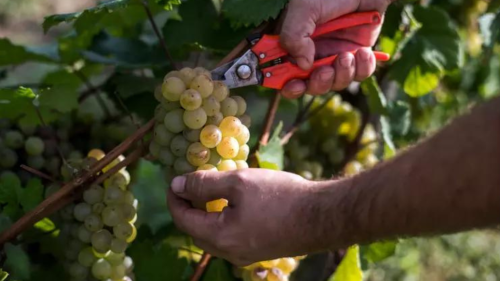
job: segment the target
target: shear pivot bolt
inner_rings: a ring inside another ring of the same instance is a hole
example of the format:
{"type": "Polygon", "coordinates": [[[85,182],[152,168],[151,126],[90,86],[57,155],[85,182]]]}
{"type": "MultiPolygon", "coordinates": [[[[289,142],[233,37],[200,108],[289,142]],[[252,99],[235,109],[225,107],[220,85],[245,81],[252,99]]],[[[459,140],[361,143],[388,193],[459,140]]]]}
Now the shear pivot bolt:
{"type": "Polygon", "coordinates": [[[258,56],[262,59],[263,59],[267,56],[263,53],[262,53],[258,56]]]}
{"type": "Polygon", "coordinates": [[[247,79],[251,77],[252,72],[251,68],[247,65],[245,64],[241,64],[243,65],[238,66],[237,70],[237,74],[240,79],[247,79]]]}
{"type": "Polygon", "coordinates": [[[264,75],[268,78],[271,77],[271,73],[269,72],[268,72],[264,75]]]}

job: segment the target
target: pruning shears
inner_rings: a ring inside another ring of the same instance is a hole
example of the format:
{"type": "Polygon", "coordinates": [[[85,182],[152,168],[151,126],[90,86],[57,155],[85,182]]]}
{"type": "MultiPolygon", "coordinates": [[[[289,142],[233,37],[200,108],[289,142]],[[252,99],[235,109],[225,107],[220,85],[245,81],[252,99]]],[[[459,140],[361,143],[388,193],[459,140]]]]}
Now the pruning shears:
{"type": "MultiPolygon", "coordinates": [[[[288,54],[280,45],[278,35],[263,35],[257,34],[252,36],[248,39],[252,47],[248,50],[240,57],[217,68],[211,71],[213,80],[223,80],[229,88],[235,88],[253,85],[260,85],[269,88],[278,89],[282,89],[287,82],[293,79],[308,79],[313,70],[321,66],[331,65],[338,55],[334,55],[314,61],[313,66],[310,70],[303,70],[296,65],[289,61],[285,61],[288,54]]],[[[381,20],[381,15],[375,11],[349,14],[317,26],[314,32],[311,36],[313,39],[319,36],[335,31],[357,26],[369,24],[380,24],[381,20]]],[[[388,61],[390,57],[389,54],[381,52],[374,52],[377,61],[388,61]]],[[[357,49],[350,52],[355,54],[357,49]]]]}

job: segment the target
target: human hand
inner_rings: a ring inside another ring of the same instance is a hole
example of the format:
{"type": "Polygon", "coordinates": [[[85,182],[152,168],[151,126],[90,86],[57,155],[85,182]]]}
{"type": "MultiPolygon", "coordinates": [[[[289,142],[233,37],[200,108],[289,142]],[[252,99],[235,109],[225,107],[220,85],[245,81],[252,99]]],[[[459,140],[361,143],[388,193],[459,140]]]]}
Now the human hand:
{"type": "Polygon", "coordinates": [[[392,0],[338,0],[334,1],[324,0],[291,0],[289,4],[280,35],[282,45],[296,61],[299,67],[306,70],[311,68],[315,58],[321,58],[337,54],[339,54],[332,66],[324,66],[314,70],[308,82],[296,79],[288,82],[281,91],[282,95],[288,98],[298,98],[305,92],[315,95],[327,93],[331,90],[337,91],[346,88],[353,81],[361,81],[372,75],[376,67],[376,60],[371,48],[375,43],[380,31],[381,25],[365,25],[337,31],[321,36],[313,41],[310,37],[317,25],[324,23],[349,13],[365,11],[376,11],[383,13],[392,0]],[[354,55],[348,51],[358,50],[354,55]]]}
{"type": "Polygon", "coordinates": [[[246,169],[237,171],[221,172],[200,171],[176,178],[173,181],[167,197],[169,207],[173,218],[178,228],[192,236],[196,245],[213,255],[226,259],[236,265],[243,266],[255,262],[282,257],[302,255],[315,249],[318,239],[314,239],[314,232],[318,225],[311,225],[313,216],[312,212],[317,209],[310,199],[319,183],[306,180],[299,176],[291,173],[261,169],[246,169]],[[210,213],[195,208],[187,201],[196,202],[206,202],[222,198],[229,200],[229,205],[220,213],[210,213]]]}

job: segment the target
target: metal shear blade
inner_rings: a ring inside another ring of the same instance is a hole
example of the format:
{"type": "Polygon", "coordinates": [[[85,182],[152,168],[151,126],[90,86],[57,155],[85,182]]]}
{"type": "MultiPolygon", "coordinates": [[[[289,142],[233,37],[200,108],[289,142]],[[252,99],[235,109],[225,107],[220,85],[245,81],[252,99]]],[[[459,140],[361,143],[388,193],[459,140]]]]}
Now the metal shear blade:
{"type": "Polygon", "coordinates": [[[214,80],[218,80],[222,81],[230,88],[237,88],[252,85],[261,84],[262,80],[262,76],[261,72],[257,69],[258,63],[258,58],[250,49],[241,56],[241,57],[237,59],[227,63],[211,71],[213,81],[214,80]]]}

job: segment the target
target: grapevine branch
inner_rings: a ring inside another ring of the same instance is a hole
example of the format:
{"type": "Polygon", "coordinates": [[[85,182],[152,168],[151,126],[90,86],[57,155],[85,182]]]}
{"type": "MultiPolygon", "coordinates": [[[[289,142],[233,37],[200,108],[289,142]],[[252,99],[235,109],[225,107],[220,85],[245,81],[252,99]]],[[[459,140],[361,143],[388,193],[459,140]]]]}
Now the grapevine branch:
{"type": "Polygon", "coordinates": [[[56,182],[56,180],[48,175],[38,170],[26,165],[22,164],[21,163],[20,167],[28,172],[37,176],[41,178],[43,178],[52,182],[56,182]]]}
{"type": "Polygon", "coordinates": [[[193,274],[190,279],[190,281],[198,281],[201,277],[204,271],[208,265],[211,258],[211,256],[209,253],[205,252],[204,252],[199,263],[198,263],[194,273],[193,274]]]}

